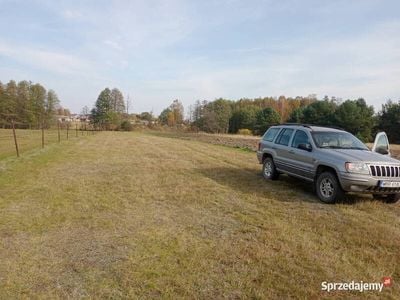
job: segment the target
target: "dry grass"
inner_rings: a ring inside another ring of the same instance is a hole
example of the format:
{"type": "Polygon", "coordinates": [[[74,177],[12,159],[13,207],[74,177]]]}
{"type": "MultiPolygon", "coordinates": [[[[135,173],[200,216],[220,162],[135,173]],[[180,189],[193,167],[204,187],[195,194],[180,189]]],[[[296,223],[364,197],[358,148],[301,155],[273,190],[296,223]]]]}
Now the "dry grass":
{"type": "Polygon", "coordinates": [[[60,145],[54,144],[41,151],[32,151],[17,159],[0,160],[0,298],[197,298],[276,298],[319,298],[329,296],[339,298],[360,297],[400,299],[400,206],[383,204],[369,198],[354,197],[353,202],[331,206],[319,203],[310,186],[283,176],[279,182],[264,182],[254,153],[203,143],[136,133],[118,133],[108,132],[60,145]],[[327,295],[320,291],[322,281],[381,281],[382,276],[392,276],[396,282],[393,287],[385,289],[383,293],[339,293],[327,295]]]}

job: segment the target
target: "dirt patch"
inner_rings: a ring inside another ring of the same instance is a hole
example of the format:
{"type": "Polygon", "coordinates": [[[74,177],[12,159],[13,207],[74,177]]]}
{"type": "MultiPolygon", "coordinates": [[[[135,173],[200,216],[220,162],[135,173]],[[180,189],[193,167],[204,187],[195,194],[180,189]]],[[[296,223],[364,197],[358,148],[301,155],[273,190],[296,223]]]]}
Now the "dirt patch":
{"type": "Polygon", "coordinates": [[[258,147],[258,143],[261,137],[255,136],[234,135],[222,134],[193,133],[173,132],[160,132],[155,135],[165,136],[184,139],[191,140],[195,140],[213,144],[220,145],[228,146],[230,147],[247,149],[252,151],[256,151],[258,147]]]}

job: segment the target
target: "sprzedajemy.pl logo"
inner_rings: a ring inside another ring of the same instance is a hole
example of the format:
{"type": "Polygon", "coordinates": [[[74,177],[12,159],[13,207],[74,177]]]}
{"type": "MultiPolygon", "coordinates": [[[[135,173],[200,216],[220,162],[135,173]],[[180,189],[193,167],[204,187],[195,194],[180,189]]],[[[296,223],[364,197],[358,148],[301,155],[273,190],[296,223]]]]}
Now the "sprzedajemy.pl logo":
{"type": "Polygon", "coordinates": [[[340,282],[342,283],[334,282],[329,282],[325,281],[321,283],[321,290],[326,292],[339,291],[357,291],[361,292],[370,291],[375,291],[382,292],[383,287],[390,287],[393,283],[392,277],[384,277],[381,282],[377,282],[373,283],[360,281],[360,282],[353,281],[349,282],[340,282]]]}

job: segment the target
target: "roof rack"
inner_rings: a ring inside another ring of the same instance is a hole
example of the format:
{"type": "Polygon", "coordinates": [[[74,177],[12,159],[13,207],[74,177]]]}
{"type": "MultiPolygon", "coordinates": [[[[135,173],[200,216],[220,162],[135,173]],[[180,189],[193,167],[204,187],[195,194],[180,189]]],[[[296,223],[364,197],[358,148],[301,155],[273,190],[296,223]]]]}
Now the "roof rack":
{"type": "Polygon", "coordinates": [[[319,126],[321,127],[325,127],[339,130],[346,131],[344,128],[337,126],[332,126],[334,125],[330,126],[319,126]]]}
{"type": "Polygon", "coordinates": [[[311,124],[295,123],[283,123],[278,125],[296,126],[301,126],[309,128],[312,130],[312,126],[317,127],[322,127],[334,129],[345,131],[345,129],[341,127],[332,125],[315,125],[311,124]]]}
{"type": "Polygon", "coordinates": [[[283,123],[279,125],[281,125],[297,126],[301,126],[306,127],[311,129],[311,125],[307,124],[299,123],[283,123]]]}

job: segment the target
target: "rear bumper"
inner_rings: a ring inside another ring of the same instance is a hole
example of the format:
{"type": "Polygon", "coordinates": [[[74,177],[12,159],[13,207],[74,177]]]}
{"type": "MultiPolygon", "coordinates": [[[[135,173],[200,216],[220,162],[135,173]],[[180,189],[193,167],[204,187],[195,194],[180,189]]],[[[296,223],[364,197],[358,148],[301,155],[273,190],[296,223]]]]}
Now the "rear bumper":
{"type": "Polygon", "coordinates": [[[378,185],[381,180],[400,181],[392,178],[386,178],[388,179],[382,178],[375,178],[368,175],[352,174],[344,172],[340,174],[339,178],[342,188],[347,192],[370,193],[377,194],[381,194],[400,193],[400,187],[393,188],[385,187],[383,188],[378,185]]]}

